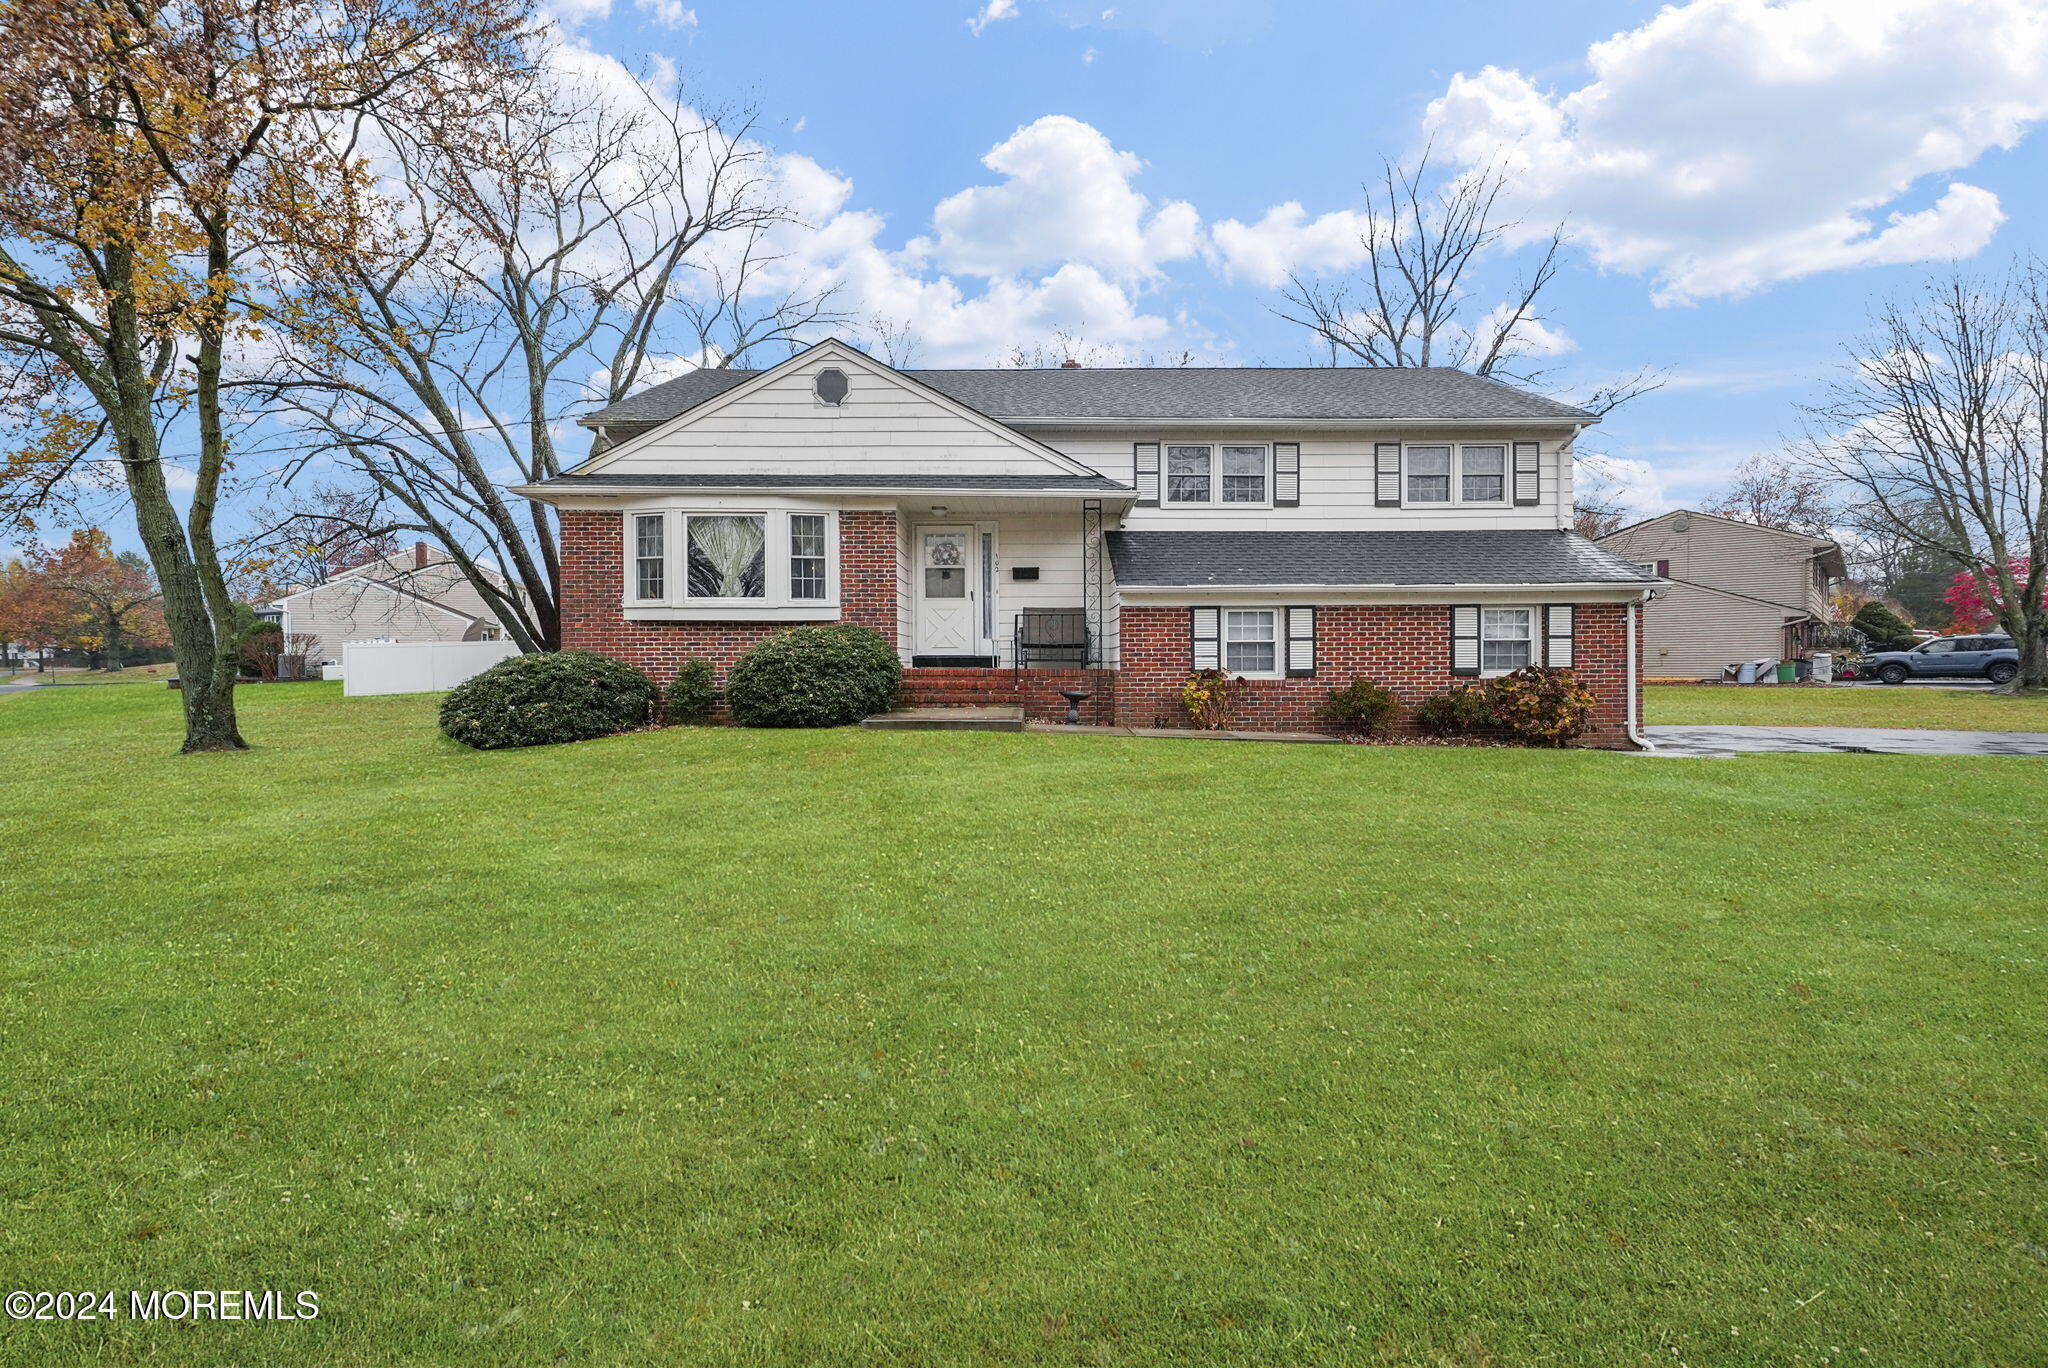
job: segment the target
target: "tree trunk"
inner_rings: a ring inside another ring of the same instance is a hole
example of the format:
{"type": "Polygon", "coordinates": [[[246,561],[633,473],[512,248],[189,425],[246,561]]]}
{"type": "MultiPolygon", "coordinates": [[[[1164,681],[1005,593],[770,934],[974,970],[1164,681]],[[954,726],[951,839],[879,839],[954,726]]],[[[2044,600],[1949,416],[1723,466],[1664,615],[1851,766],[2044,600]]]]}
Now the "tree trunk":
{"type": "Polygon", "coordinates": [[[2014,683],[2019,691],[2048,691],[2048,622],[2037,618],[2029,624],[2031,629],[2017,639],[2020,671],[2014,683]]]}

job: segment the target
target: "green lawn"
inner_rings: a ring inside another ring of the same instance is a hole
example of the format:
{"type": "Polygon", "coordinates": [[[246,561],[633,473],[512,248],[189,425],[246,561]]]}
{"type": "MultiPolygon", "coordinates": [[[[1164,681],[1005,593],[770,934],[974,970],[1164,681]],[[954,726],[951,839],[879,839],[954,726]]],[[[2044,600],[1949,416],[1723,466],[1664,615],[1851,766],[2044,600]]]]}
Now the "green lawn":
{"type": "Polygon", "coordinates": [[[1906,685],[1824,689],[1787,687],[1647,686],[1644,690],[1644,718],[1648,724],[1725,724],[1890,727],[1980,730],[2048,731],[2048,696],[2013,697],[1988,691],[1906,685]]]}
{"type": "Polygon", "coordinates": [[[245,694],[249,755],[180,758],[167,690],[59,690],[0,698],[0,906],[0,1281],[8,1288],[313,1288],[323,1314],[298,1325],[0,1324],[0,1360],[29,1364],[608,1365],[2039,1364],[2048,1335],[2046,764],[2028,759],[1760,756],[1710,764],[1592,753],[1256,745],[1034,735],[676,730],[538,751],[471,754],[436,737],[431,697],[341,701],[336,685],[245,694]]]}

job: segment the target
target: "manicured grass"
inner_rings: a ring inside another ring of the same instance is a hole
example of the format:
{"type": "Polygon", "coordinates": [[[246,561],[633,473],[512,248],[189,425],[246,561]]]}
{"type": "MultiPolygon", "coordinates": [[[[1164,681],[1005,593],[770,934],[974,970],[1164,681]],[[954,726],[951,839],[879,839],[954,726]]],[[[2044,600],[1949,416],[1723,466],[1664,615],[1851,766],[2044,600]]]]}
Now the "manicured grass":
{"type": "Polygon", "coordinates": [[[1887,727],[2011,731],[2048,731],[2048,697],[2034,695],[2014,697],[1985,690],[1967,690],[1908,685],[1894,687],[1874,685],[1841,688],[1705,686],[1647,686],[1644,691],[1644,720],[1650,724],[1713,724],[1887,727]]]}
{"type": "Polygon", "coordinates": [[[251,754],[179,758],[167,691],[66,689],[0,699],[0,906],[0,1240],[7,1288],[314,1288],[323,1314],[299,1324],[4,1324],[0,1358],[34,1364],[1287,1364],[2037,1364],[2048,1337],[2044,908],[2048,765],[2025,759],[1763,756],[1708,763],[1589,753],[1283,746],[1034,735],[676,730],[538,751],[467,753],[433,734],[433,698],[348,700],[315,685],[246,695],[251,754]]]}

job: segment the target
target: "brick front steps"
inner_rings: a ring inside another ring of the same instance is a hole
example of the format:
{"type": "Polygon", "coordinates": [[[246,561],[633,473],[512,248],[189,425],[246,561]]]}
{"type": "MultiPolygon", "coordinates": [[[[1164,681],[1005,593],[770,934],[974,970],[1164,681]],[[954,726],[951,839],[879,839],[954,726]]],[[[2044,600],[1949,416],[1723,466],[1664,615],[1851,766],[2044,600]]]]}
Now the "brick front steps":
{"type": "Polygon", "coordinates": [[[860,725],[865,729],[1012,732],[1022,731],[1025,726],[1023,709],[1017,705],[1004,706],[931,706],[902,708],[867,718],[860,725]]]}

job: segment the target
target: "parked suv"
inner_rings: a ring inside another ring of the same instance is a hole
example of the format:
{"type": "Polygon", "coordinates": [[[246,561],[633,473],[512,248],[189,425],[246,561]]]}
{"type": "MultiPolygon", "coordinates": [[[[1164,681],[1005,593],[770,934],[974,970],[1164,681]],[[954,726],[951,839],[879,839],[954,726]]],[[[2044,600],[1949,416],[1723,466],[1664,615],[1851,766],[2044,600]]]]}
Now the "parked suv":
{"type": "Polygon", "coordinates": [[[1910,678],[1980,676],[2000,685],[2011,681],[2018,674],[2018,654],[2014,641],[2005,635],[1936,638],[1905,651],[1877,651],[1865,656],[1859,672],[1865,676],[1874,676],[1888,684],[1901,684],[1910,678]]]}

